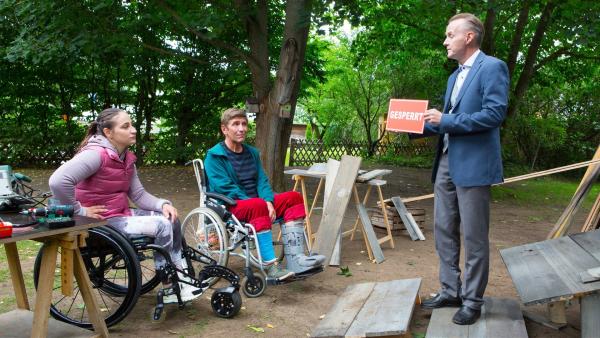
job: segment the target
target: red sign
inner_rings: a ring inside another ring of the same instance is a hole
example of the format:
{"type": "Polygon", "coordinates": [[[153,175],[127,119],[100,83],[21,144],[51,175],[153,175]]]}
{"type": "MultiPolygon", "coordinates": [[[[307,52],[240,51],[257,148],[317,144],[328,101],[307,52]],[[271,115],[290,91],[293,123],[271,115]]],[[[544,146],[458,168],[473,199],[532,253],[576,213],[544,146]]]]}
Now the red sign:
{"type": "Polygon", "coordinates": [[[386,130],[396,132],[407,132],[421,134],[423,133],[424,125],[424,113],[427,109],[429,101],[425,100],[390,99],[388,114],[386,125],[386,130]]]}

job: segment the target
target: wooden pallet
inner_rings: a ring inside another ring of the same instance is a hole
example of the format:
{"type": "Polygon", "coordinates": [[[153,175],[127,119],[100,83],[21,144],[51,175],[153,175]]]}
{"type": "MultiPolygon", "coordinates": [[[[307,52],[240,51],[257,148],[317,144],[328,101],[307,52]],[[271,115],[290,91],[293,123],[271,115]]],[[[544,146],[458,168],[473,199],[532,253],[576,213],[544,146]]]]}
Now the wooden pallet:
{"type": "Polygon", "coordinates": [[[414,279],[396,280],[386,282],[370,283],[365,283],[350,285],[338,299],[322,321],[317,326],[310,337],[361,337],[384,336],[410,336],[409,327],[415,304],[421,303],[418,294],[421,283],[421,278],[414,279]]]}
{"type": "Polygon", "coordinates": [[[433,310],[426,334],[427,338],[452,338],[456,337],[475,338],[524,338],[528,337],[522,313],[519,304],[516,300],[485,297],[480,319],[474,325],[457,325],[452,322],[452,318],[459,308],[442,308],[433,310]]]}

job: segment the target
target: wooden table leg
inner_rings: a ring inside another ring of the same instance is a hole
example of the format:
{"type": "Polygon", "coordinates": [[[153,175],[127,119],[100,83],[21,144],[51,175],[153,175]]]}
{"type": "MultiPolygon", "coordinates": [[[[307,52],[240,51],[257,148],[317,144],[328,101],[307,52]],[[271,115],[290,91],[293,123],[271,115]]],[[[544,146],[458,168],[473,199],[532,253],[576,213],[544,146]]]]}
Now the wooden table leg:
{"type": "MultiPolygon", "coordinates": [[[[384,220],[385,225],[387,230],[387,236],[382,240],[387,241],[389,240],[391,244],[391,248],[395,248],[394,240],[392,234],[387,214],[386,206],[382,193],[381,187],[377,185],[377,189],[379,200],[380,205],[381,203],[381,209],[383,214],[384,220]]],[[[382,243],[381,240],[380,243],[382,243]]]]}
{"type": "MultiPolygon", "coordinates": [[[[369,260],[373,261],[374,257],[365,231],[363,225],[363,228],[362,233],[365,244],[369,258],[369,260]]],[[[356,205],[360,205],[361,203],[356,186],[355,184],[353,187],[353,193],[356,205]]],[[[358,222],[360,218],[357,218],[355,226],[358,222]]],[[[353,231],[352,236],[354,233],[354,228],[353,231]]]]}
{"type": "Polygon", "coordinates": [[[567,323],[566,316],[566,301],[556,301],[558,302],[554,302],[548,303],[547,308],[550,321],[557,324],[565,324],[567,323]]]}
{"type": "MultiPolygon", "coordinates": [[[[368,186],[364,197],[362,203],[366,207],[369,197],[371,190],[371,186],[368,186]]],[[[354,238],[355,231],[357,230],[358,223],[360,218],[361,217],[357,216],[351,234],[351,238],[349,239],[353,240],[354,238]]],[[[356,196],[358,196],[358,194],[356,186],[354,186],[355,192],[356,192],[356,196]]],[[[358,201],[358,197],[354,199],[357,201],[358,201]]],[[[355,202],[358,204],[361,202],[355,202]]],[[[363,232],[363,236],[364,238],[364,234],[363,232]]]]}
{"type": "Polygon", "coordinates": [[[16,243],[5,243],[4,245],[8,264],[16,299],[18,309],[22,309],[29,310],[29,305],[25,287],[24,282],[20,261],[17,248],[16,243]]]}
{"type": "Polygon", "coordinates": [[[581,315],[581,338],[588,338],[597,337],[600,330],[600,322],[598,319],[600,315],[600,294],[593,294],[585,296],[581,299],[580,317],[581,315]]]}
{"type": "Polygon", "coordinates": [[[47,242],[43,248],[42,257],[42,261],[40,267],[37,291],[36,304],[35,304],[33,325],[31,333],[31,338],[43,338],[47,336],[49,313],[52,295],[58,247],[58,243],[55,239],[47,242]]]}
{"type": "Polygon", "coordinates": [[[87,272],[79,249],[76,249],[74,253],[74,273],[86,307],[90,321],[93,325],[96,333],[103,337],[108,337],[108,330],[103,317],[101,314],[97,301],[92,292],[91,282],[87,272]]]}

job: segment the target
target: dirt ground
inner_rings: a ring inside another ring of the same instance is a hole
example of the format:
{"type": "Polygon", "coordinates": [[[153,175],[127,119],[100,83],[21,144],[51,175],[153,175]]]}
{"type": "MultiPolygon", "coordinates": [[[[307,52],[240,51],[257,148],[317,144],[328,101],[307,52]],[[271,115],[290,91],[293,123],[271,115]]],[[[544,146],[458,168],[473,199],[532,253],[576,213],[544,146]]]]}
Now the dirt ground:
{"type": "MultiPolygon", "coordinates": [[[[396,247],[392,249],[387,242],[382,247],[386,260],[380,264],[370,263],[362,239],[352,241],[345,237],[342,247],[342,265],[350,268],[352,277],[345,277],[337,274],[339,268],[329,267],[323,272],[306,280],[285,285],[268,287],[264,295],[255,299],[243,298],[243,308],[236,317],[228,320],[217,318],[211,311],[208,293],[202,296],[181,310],[172,305],[167,307],[167,319],[161,324],[152,324],[149,319],[155,300],[153,293],[142,296],[132,312],[124,321],[110,329],[111,336],[118,337],[306,337],[349,284],[373,281],[384,281],[407,278],[422,278],[421,297],[426,298],[438,289],[437,271],[438,267],[432,232],[433,199],[410,203],[409,207],[417,207],[426,209],[425,241],[411,241],[408,235],[395,236],[396,247]],[[262,328],[265,332],[256,332],[254,328],[262,328]]],[[[514,298],[518,300],[518,296],[499,254],[500,249],[537,241],[544,240],[565,206],[530,205],[493,201],[491,211],[490,238],[491,264],[489,282],[485,296],[514,298]]],[[[191,168],[142,168],[139,175],[147,190],[158,196],[171,200],[183,216],[198,204],[198,192],[191,168]]],[[[384,197],[398,196],[407,197],[431,193],[430,170],[394,167],[389,167],[394,173],[385,177],[388,183],[383,189],[384,197]]],[[[567,311],[569,325],[560,332],[526,320],[526,327],[530,337],[576,337],[580,336],[579,303],[574,300],[567,311]]],[[[423,336],[426,331],[431,312],[422,310],[416,307],[411,324],[411,332],[416,336],[423,336]]],[[[40,189],[47,189],[47,179],[51,171],[45,170],[21,170],[32,177],[40,189]]],[[[356,214],[352,201],[345,215],[344,228],[353,226],[356,214]]],[[[0,296],[11,294],[12,287],[10,281],[0,285],[0,296]]],[[[33,263],[33,258],[22,257],[25,272],[33,263]]],[[[538,314],[545,314],[545,307],[538,306],[527,309],[538,314]]],[[[234,258],[231,267],[241,273],[240,260],[234,258]]],[[[586,213],[584,209],[579,214],[575,224],[582,224],[586,213]]],[[[314,193],[317,181],[308,179],[309,191],[314,193]]],[[[318,210],[312,218],[313,224],[318,225],[321,216],[318,210]]]]}

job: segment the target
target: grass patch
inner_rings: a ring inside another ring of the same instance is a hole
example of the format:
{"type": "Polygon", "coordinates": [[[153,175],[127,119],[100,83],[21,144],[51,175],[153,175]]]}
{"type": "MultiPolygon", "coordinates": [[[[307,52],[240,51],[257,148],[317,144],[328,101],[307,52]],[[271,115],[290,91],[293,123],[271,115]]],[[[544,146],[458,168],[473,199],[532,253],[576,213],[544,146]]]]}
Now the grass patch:
{"type": "MultiPolygon", "coordinates": [[[[564,207],[569,203],[579,184],[579,180],[570,180],[559,178],[544,177],[536,179],[526,180],[498,186],[492,187],[492,196],[493,200],[498,200],[512,202],[522,205],[554,205],[564,207]]],[[[600,192],[600,186],[595,185],[587,195],[582,204],[583,208],[590,208],[596,197],[600,192]]]]}
{"type": "Polygon", "coordinates": [[[431,168],[433,163],[434,158],[434,154],[432,152],[431,154],[415,155],[411,156],[397,155],[386,155],[375,157],[371,159],[363,159],[368,164],[382,164],[406,167],[427,168],[431,168]]]}
{"type": "MultiPolygon", "coordinates": [[[[22,262],[31,259],[35,259],[36,256],[42,244],[38,242],[30,240],[22,241],[17,242],[17,246],[19,254],[19,257],[22,262]]],[[[0,263],[6,262],[6,250],[0,250],[0,263]]]]}
{"type": "Polygon", "coordinates": [[[15,296],[6,296],[1,298],[0,299],[0,314],[8,312],[16,308],[16,300],[15,296]]]}
{"type": "MultiPolygon", "coordinates": [[[[25,286],[28,294],[34,294],[33,263],[42,244],[35,241],[27,240],[17,242],[17,246],[22,269],[25,286]]],[[[11,279],[8,267],[6,254],[6,250],[0,250],[0,283],[6,283],[11,279]]],[[[4,313],[16,308],[16,301],[14,296],[6,296],[0,299],[0,313],[4,313]]],[[[13,287],[7,287],[11,292],[13,287]]]]}

